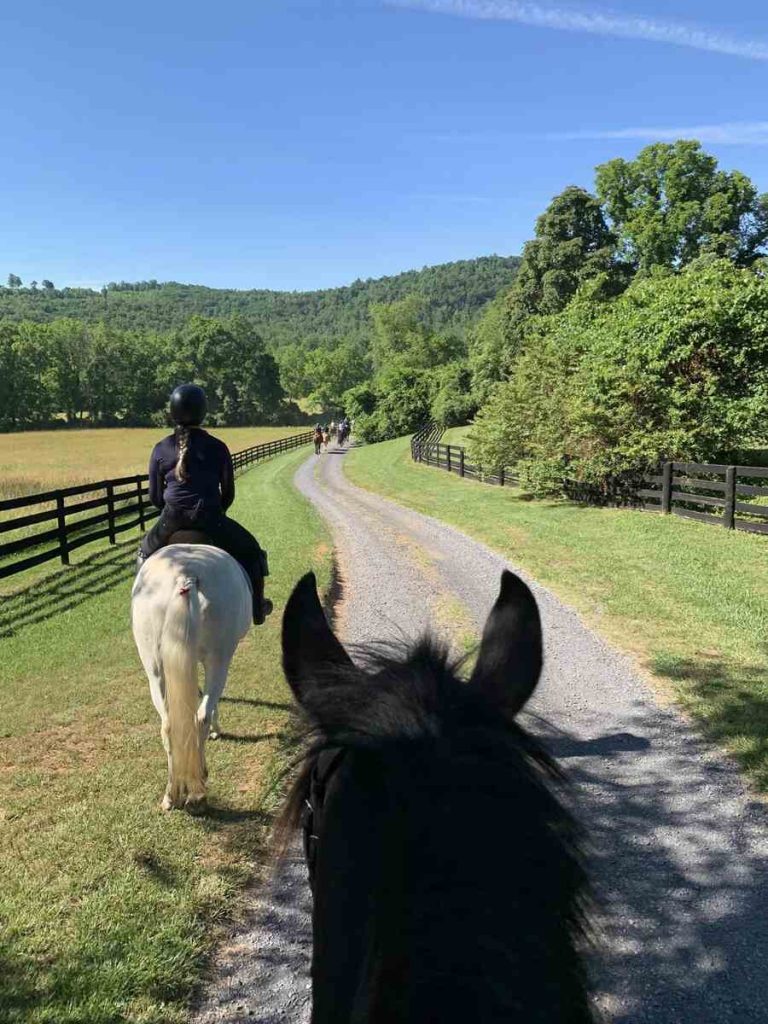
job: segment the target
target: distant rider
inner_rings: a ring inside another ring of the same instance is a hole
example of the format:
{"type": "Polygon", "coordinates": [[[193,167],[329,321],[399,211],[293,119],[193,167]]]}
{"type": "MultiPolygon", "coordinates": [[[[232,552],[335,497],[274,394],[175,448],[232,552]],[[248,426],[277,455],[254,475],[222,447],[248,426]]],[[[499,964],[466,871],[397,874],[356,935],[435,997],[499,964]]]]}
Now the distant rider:
{"type": "Polygon", "coordinates": [[[142,540],[139,556],[139,563],[167,544],[177,530],[194,530],[203,532],[213,545],[226,551],[240,563],[249,578],[253,592],[253,621],[261,625],[272,609],[272,602],[264,598],[264,578],[268,573],[266,555],[250,532],[225,514],[235,499],[234,473],[231,455],[226,445],[201,428],[207,409],[207,398],[202,388],[191,383],[176,387],[170,398],[170,415],[176,430],[154,446],[149,462],[149,495],[151,503],[162,510],[160,517],[142,540]]]}

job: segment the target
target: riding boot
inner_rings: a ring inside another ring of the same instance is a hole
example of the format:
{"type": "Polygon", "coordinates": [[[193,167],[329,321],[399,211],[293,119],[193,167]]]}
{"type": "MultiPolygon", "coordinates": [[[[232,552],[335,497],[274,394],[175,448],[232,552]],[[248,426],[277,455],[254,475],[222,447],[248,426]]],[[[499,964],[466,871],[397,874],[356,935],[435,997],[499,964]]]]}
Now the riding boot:
{"type": "Polygon", "coordinates": [[[251,578],[253,597],[253,624],[260,625],[264,624],[266,617],[270,614],[273,609],[272,602],[264,597],[264,577],[259,573],[253,573],[251,578]]]}

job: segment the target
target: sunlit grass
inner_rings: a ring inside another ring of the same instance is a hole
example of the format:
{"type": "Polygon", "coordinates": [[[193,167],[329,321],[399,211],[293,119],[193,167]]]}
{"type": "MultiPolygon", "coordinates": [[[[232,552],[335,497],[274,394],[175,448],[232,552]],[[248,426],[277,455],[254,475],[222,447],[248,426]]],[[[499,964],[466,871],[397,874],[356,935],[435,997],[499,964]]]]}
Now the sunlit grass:
{"type": "Polygon", "coordinates": [[[209,747],[211,815],[201,819],[159,812],[166,771],[157,718],[130,634],[129,607],[134,543],[94,554],[74,569],[60,570],[0,600],[0,867],[0,1018],[9,1024],[111,1024],[122,1021],[170,1024],[188,1019],[186,1003],[214,939],[217,919],[235,912],[244,881],[263,858],[263,841],[270,822],[269,786],[288,722],[290,698],[280,670],[279,631],[281,609],[298,576],[315,567],[324,586],[329,578],[330,540],[316,513],[291,485],[294,471],[307,452],[300,450],[257,467],[240,478],[234,515],[253,530],[269,552],[272,572],[267,588],[277,607],[267,626],[252,630],[237,652],[221,709],[221,724],[227,738],[209,747]]]}
{"type": "Polygon", "coordinates": [[[565,502],[524,500],[515,488],[504,489],[454,477],[444,471],[411,463],[407,438],[353,450],[344,462],[350,480],[454,525],[495,548],[577,609],[588,623],[635,658],[656,681],[657,686],[695,716],[713,738],[733,753],[760,788],[768,789],[768,539],[659,514],[587,507],[565,502]]]}

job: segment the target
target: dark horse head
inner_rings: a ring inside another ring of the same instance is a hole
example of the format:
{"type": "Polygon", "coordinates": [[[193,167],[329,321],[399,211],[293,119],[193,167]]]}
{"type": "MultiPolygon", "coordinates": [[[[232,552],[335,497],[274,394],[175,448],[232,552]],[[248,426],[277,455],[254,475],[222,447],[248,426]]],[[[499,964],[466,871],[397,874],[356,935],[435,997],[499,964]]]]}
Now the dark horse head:
{"type": "Polygon", "coordinates": [[[585,931],[584,880],[573,823],[556,796],[560,774],[536,741],[513,720],[536,688],[542,664],[542,637],[537,605],[527,585],[507,571],[485,627],[476,666],[468,681],[462,681],[447,651],[428,638],[400,651],[390,649],[367,655],[362,668],[354,664],[327,624],[311,573],[300,581],[287,604],[283,624],[284,673],[310,724],[312,738],[286,810],[286,821],[303,825],[313,893],[313,1024],[512,1024],[584,1024],[592,1020],[580,951],[585,931]]]}

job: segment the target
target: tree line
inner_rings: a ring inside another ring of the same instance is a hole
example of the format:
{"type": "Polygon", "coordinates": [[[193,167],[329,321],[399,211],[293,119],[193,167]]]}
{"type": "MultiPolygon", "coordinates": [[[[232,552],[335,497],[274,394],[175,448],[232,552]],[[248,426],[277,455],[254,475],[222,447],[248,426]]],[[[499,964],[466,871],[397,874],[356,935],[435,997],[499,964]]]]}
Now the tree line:
{"type": "MultiPolygon", "coordinates": [[[[47,290],[42,294],[13,276],[10,289],[0,289],[0,364],[0,430],[24,429],[53,423],[136,424],[161,420],[168,389],[180,379],[197,379],[212,391],[212,423],[296,422],[302,418],[296,403],[321,415],[343,411],[346,393],[370,381],[387,360],[385,349],[396,349],[405,330],[415,351],[417,341],[440,328],[455,346],[501,287],[512,282],[518,260],[513,258],[483,257],[316,293],[232,292],[148,281],[111,283],[100,294],[87,289],[47,290]],[[110,304],[116,296],[122,311],[137,315],[112,316],[110,304]],[[202,298],[204,312],[190,312],[202,298]],[[61,310],[81,315],[56,316],[61,310]],[[399,336],[385,341],[388,330],[399,336]]],[[[436,353],[429,350],[423,356],[429,365],[436,353]]]]}
{"type": "Polygon", "coordinates": [[[249,321],[241,316],[222,319],[191,317],[184,326],[171,332],[152,334],[121,330],[102,323],[90,324],[71,318],[58,318],[49,323],[0,321],[0,432],[60,424],[123,425],[165,423],[168,394],[179,383],[194,379],[207,389],[210,406],[209,420],[213,425],[303,422],[299,407],[288,401],[280,382],[278,365],[249,321]]]}
{"type": "Polygon", "coordinates": [[[299,342],[310,347],[326,347],[346,339],[365,340],[369,334],[369,306],[376,304],[395,302],[415,292],[421,295],[430,318],[436,325],[465,329],[498,291],[511,285],[518,262],[518,257],[489,256],[459,261],[369,280],[358,280],[344,287],[302,292],[218,289],[175,282],[111,282],[100,290],[77,288],[25,287],[17,275],[11,275],[12,287],[0,287],[0,318],[46,322],[63,316],[91,323],[105,322],[112,327],[134,331],[166,331],[182,327],[192,315],[220,318],[240,315],[250,319],[272,352],[282,345],[299,342]]]}

